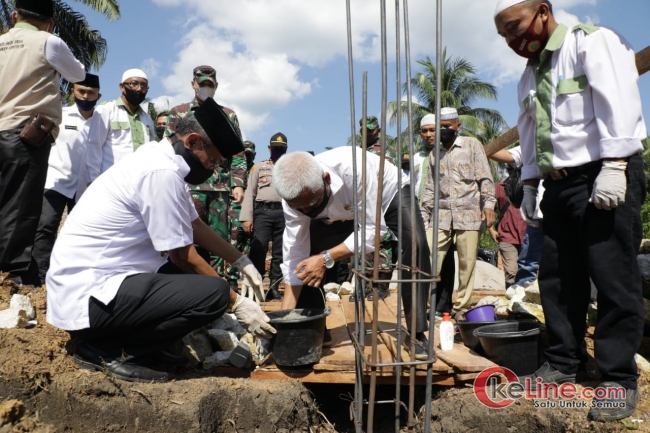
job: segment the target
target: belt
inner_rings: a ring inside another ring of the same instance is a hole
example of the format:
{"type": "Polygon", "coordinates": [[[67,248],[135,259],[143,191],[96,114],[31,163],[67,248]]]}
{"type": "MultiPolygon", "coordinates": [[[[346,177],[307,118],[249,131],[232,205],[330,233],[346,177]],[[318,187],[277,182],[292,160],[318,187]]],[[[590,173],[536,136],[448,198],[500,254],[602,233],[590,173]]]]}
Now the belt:
{"type": "Polygon", "coordinates": [[[278,210],[282,209],[282,203],[280,202],[266,202],[258,201],[256,202],[255,203],[255,209],[259,209],[262,208],[272,210],[278,210]]]}
{"type": "Polygon", "coordinates": [[[560,169],[554,170],[548,174],[547,178],[556,181],[568,178],[577,175],[581,174],[587,171],[593,170],[602,166],[602,161],[594,161],[583,165],[575,167],[571,167],[560,169]]]}

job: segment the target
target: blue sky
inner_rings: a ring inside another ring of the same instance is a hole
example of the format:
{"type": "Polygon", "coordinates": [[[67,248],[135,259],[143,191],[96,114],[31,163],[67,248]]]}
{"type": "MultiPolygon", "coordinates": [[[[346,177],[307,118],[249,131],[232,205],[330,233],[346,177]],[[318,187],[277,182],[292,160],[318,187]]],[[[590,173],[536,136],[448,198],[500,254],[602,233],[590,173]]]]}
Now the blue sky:
{"type": "MultiPolygon", "coordinates": [[[[266,148],[271,135],[279,131],[287,134],[290,150],[322,151],[327,146],[344,146],[350,134],[350,117],[345,10],[345,0],[183,0],[122,0],[122,19],[112,22],[73,1],[71,5],[86,16],[92,27],[100,31],[108,44],[108,57],[99,72],[104,100],[119,97],[118,85],[126,68],[141,67],[150,74],[150,96],[159,104],[173,106],[191,99],[191,71],[198,64],[210,64],[217,69],[219,85],[215,100],[238,111],[244,137],[257,143],[258,161],[268,156],[266,148]]],[[[479,77],[498,86],[499,101],[477,101],[475,105],[499,109],[510,126],[515,125],[517,115],[516,84],[524,64],[495,33],[492,16],[495,0],[443,0],[443,44],[448,47],[448,55],[465,57],[477,67],[479,77]]],[[[638,51],[650,44],[647,19],[650,15],[650,0],[555,0],[556,18],[565,23],[592,22],[618,30],[638,51]]],[[[379,40],[379,2],[375,0],[352,0],[356,120],[361,116],[361,71],[368,71],[368,114],[379,115],[381,102],[381,78],[379,40]]],[[[412,72],[420,71],[416,61],[428,56],[435,59],[435,0],[410,0],[412,72]]],[[[397,99],[395,64],[394,1],[388,0],[388,101],[397,99]]],[[[645,118],[650,120],[650,74],[640,79],[645,118]]],[[[394,127],[387,127],[388,134],[394,134],[394,127]]]]}

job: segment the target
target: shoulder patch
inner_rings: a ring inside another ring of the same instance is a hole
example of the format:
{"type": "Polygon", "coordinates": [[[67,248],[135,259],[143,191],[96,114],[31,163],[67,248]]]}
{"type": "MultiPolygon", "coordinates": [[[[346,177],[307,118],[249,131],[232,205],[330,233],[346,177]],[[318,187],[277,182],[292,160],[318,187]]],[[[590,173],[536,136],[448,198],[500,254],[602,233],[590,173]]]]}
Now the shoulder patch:
{"type": "Polygon", "coordinates": [[[578,24],[572,28],[572,32],[575,32],[580,30],[589,35],[599,30],[601,28],[593,24],[578,24]]]}

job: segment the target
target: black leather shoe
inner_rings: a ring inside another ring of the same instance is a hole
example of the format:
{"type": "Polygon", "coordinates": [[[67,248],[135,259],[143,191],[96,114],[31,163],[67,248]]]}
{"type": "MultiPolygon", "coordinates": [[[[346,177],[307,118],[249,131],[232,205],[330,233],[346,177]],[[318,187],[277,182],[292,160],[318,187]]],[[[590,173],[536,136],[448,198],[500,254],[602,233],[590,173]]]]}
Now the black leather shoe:
{"type": "Polygon", "coordinates": [[[576,374],[565,374],[549,365],[546,361],[536,372],[529,376],[521,377],[520,382],[526,386],[525,378],[530,378],[530,390],[535,391],[537,387],[537,378],[541,378],[544,383],[553,383],[557,384],[570,383],[576,383],[576,374]]]}
{"type": "Polygon", "coordinates": [[[274,281],[270,284],[270,288],[267,293],[266,296],[266,301],[272,301],[270,300],[278,301],[282,301],[284,297],[282,293],[279,291],[279,287],[278,287],[280,283],[277,279],[276,281],[274,281]]]}
{"type": "MultiPolygon", "coordinates": [[[[415,360],[422,361],[429,359],[428,348],[428,340],[424,333],[416,333],[415,356],[415,360]]],[[[410,341],[407,340],[409,345],[410,345],[410,341]]]]}
{"type": "Polygon", "coordinates": [[[625,396],[618,395],[612,390],[614,394],[601,399],[594,398],[591,404],[591,408],[588,415],[588,420],[593,421],[598,421],[602,422],[620,420],[631,416],[635,411],[639,396],[638,389],[633,390],[622,388],[618,383],[614,382],[604,382],[598,385],[598,388],[606,388],[611,390],[613,388],[620,388],[624,389],[625,396]]]}
{"type": "Polygon", "coordinates": [[[74,361],[80,368],[93,371],[99,371],[110,374],[119,379],[132,382],[164,382],[168,380],[168,374],[147,368],[136,361],[135,357],[129,356],[124,356],[120,358],[112,358],[107,356],[103,356],[102,352],[89,345],[82,343],[78,348],[73,357],[74,361]]]}
{"type": "Polygon", "coordinates": [[[331,333],[329,329],[325,329],[324,334],[323,342],[322,347],[331,347],[332,345],[332,338],[331,333]]]}
{"type": "Polygon", "coordinates": [[[150,355],[150,364],[167,365],[180,366],[188,364],[188,358],[183,355],[177,355],[169,351],[165,350],[161,350],[150,355]]]}
{"type": "MultiPolygon", "coordinates": [[[[389,297],[390,295],[390,290],[387,289],[389,288],[382,288],[384,287],[377,289],[377,296],[379,296],[379,300],[385,299],[389,297]]],[[[366,298],[367,300],[371,301],[375,298],[372,293],[371,291],[366,298]]]]}

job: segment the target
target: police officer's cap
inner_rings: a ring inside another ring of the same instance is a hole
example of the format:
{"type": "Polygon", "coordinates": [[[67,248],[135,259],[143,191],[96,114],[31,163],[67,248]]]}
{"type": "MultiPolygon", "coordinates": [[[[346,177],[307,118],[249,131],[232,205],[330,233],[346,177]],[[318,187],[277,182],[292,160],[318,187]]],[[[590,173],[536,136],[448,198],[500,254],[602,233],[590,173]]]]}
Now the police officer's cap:
{"type": "Polygon", "coordinates": [[[228,117],[219,105],[212,99],[212,98],[208,98],[194,110],[194,116],[205,131],[207,135],[223,156],[227,158],[245,150],[242,142],[228,117]]]}
{"type": "Polygon", "coordinates": [[[54,4],[53,0],[16,0],[15,4],[15,8],[36,14],[45,19],[52,18],[54,13],[54,4]]]}
{"type": "Polygon", "coordinates": [[[287,137],[283,134],[279,132],[278,132],[271,137],[270,142],[270,147],[278,146],[279,147],[287,147],[288,143],[287,142],[287,137]]]}
{"type": "Polygon", "coordinates": [[[256,153],[256,151],[255,144],[251,141],[247,141],[249,140],[243,142],[244,146],[245,152],[256,153]]]}
{"type": "Polygon", "coordinates": [[[99,77],[96,75],[88,73],[86,73],[86,75],[85,79],[79,82],[75,83],[76,84],[83,86],[100,89],[99,77]]]}

